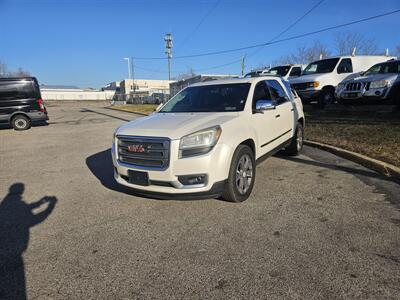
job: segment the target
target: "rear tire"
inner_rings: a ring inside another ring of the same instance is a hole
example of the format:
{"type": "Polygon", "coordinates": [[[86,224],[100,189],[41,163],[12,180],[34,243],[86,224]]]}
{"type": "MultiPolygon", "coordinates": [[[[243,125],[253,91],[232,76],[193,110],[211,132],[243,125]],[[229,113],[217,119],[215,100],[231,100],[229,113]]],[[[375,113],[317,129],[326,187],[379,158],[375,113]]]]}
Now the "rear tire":
{"type": "Polygon", "coordinates": [[[23,115],[20,114],[13,117],[11,121],[11,124],[14,129],[15,130],[20,131],[29,129],[31,126],[31,122],[29,118],[27,116],[23,115]]]}
{"type": "Polygon", "coordinates": [[[228,179],[222,194],[222,198],[227,201],[236,202],[236,203],[245,201],[251,193],[254,185],[256,170],[255,156],[253,152],[249,146],[245,145],[239,145],[235,151],[232,158],[228,179]]]}
{"type": "Polygon", "coordinates": [[[293,156],[298,156],[301,151],[303,147],[304,139],[304,131],[303,126],[301,122],[297,123],[296,131],[294,135],[291,140],[290,145],[286,147],[284,151],[286,155],[293,156]]]}

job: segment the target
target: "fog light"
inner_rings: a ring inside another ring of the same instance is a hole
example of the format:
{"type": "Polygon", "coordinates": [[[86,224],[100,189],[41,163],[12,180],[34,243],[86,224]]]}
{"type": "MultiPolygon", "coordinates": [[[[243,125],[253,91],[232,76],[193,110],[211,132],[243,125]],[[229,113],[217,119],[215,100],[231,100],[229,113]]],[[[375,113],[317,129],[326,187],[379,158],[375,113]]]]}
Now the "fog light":
{"type": "Polygon", "coordinates": [[[191,185],[206,184],[207,179],[207,175],[205,174],[198,174],[194,175],[188,175],[178,176],[178,181],[183,185],[191,185]]]}

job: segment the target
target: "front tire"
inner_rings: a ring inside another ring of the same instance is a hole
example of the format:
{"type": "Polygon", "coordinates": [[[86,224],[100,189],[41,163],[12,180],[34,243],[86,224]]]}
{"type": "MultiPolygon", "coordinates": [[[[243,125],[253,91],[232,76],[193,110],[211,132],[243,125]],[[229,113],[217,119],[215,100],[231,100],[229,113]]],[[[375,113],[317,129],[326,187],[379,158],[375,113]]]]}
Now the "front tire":
{"type": "Polygon", "coordinates": [[[256,170],[255,156],[253,152],[249,146],[245,145],[239,145],[235,151],[232,158],[228,179],[222,194],[222,198],[227,201],[234,202],[243,202],[248,198],[252,191],[254,185],[256,170]]]}
{"type": "Polygon", "coordinates": [[[334,91],[333,91],[330,89],[324,89],[326,90],[322,90],[321,93],[318,98],[318,107],[322,109],[329,105],[333,104],[335,101],[334,91]]]}
{"type": "Polygon", "coordinates": [[[398,109],[400,106],[400,85],[399,85],[395,87],[394,87],[389,96],[389,101],[388,99],[389,104],[397,106],[398,109]]]}
{"type": "Polygon", "coordinates": [[[289,146],[285,148],[285,154],[291,156],[298,156],[301,151],[303,147],[304,139],[304,130],[303,126],[301,122],[298,122],[294,136],[292,138],[289,146]]]}
{"type": "Polygon", "coordinates": [[[11,121],[11,124],[14,129],[15,130],[20,131],[29,129],[31,125],[31,122],[29,118],[24,115],[22,115],[21,114],[13,117],[11,121]]]}

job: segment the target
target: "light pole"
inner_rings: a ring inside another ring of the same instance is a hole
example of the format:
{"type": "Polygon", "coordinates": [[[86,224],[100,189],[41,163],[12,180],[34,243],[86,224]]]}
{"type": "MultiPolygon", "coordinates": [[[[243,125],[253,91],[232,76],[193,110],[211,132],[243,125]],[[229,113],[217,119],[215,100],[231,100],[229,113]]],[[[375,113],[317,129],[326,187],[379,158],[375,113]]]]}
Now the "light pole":
{"type": "Polygon", "coordinates": [[[127,60],[128,66],[128,79],[131,79],[131,58],[129,57],[125,57],[124,60],[127,60]]]}
{"type": "Polygon", "coordinates": [[[165,54],[167,55],[168,63],[168,79],[171,80],[171,67],[172,49],[172,40],[173,42],[172,34],[170,33],[166,33],[164,38],[165,44],[165,49],[166,47],[165,54]]]}

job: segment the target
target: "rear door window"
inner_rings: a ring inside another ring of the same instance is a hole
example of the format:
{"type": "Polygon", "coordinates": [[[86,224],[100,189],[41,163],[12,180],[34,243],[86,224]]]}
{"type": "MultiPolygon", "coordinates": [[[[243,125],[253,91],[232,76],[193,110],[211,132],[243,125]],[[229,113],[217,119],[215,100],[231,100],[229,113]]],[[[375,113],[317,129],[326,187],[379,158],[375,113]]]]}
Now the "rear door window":
{"type": "Polygon", "coordinates": [[[344,58],[346,59],[342,59],[337,69],[338,74],[347,73],[352,73],[353,71],[352,62],[350,58],[344,58]]]}
{"type": "Polygon", "coordinates": [[[35,98],[36,94],[35,95],[35,90],[32,82],[30,81],[0,81],[0,100],[13,100],[24,99],[35,98]]]}
{"type": "Polygon", "coordinates": [[[289,75],[290,76],[300,76],[301,74],[301,68],[299,67],[293,67],[289,75]]]}
{"type": "Polygon", "coordinates": [[[274,80],[267,80],[266,82],[268,86],[272,100],[276,101],[277,106],[278,105],[283,103],[287,101],[289,101],[289,99],[283,88],[279,83],[278,81],[274,80]]]}

